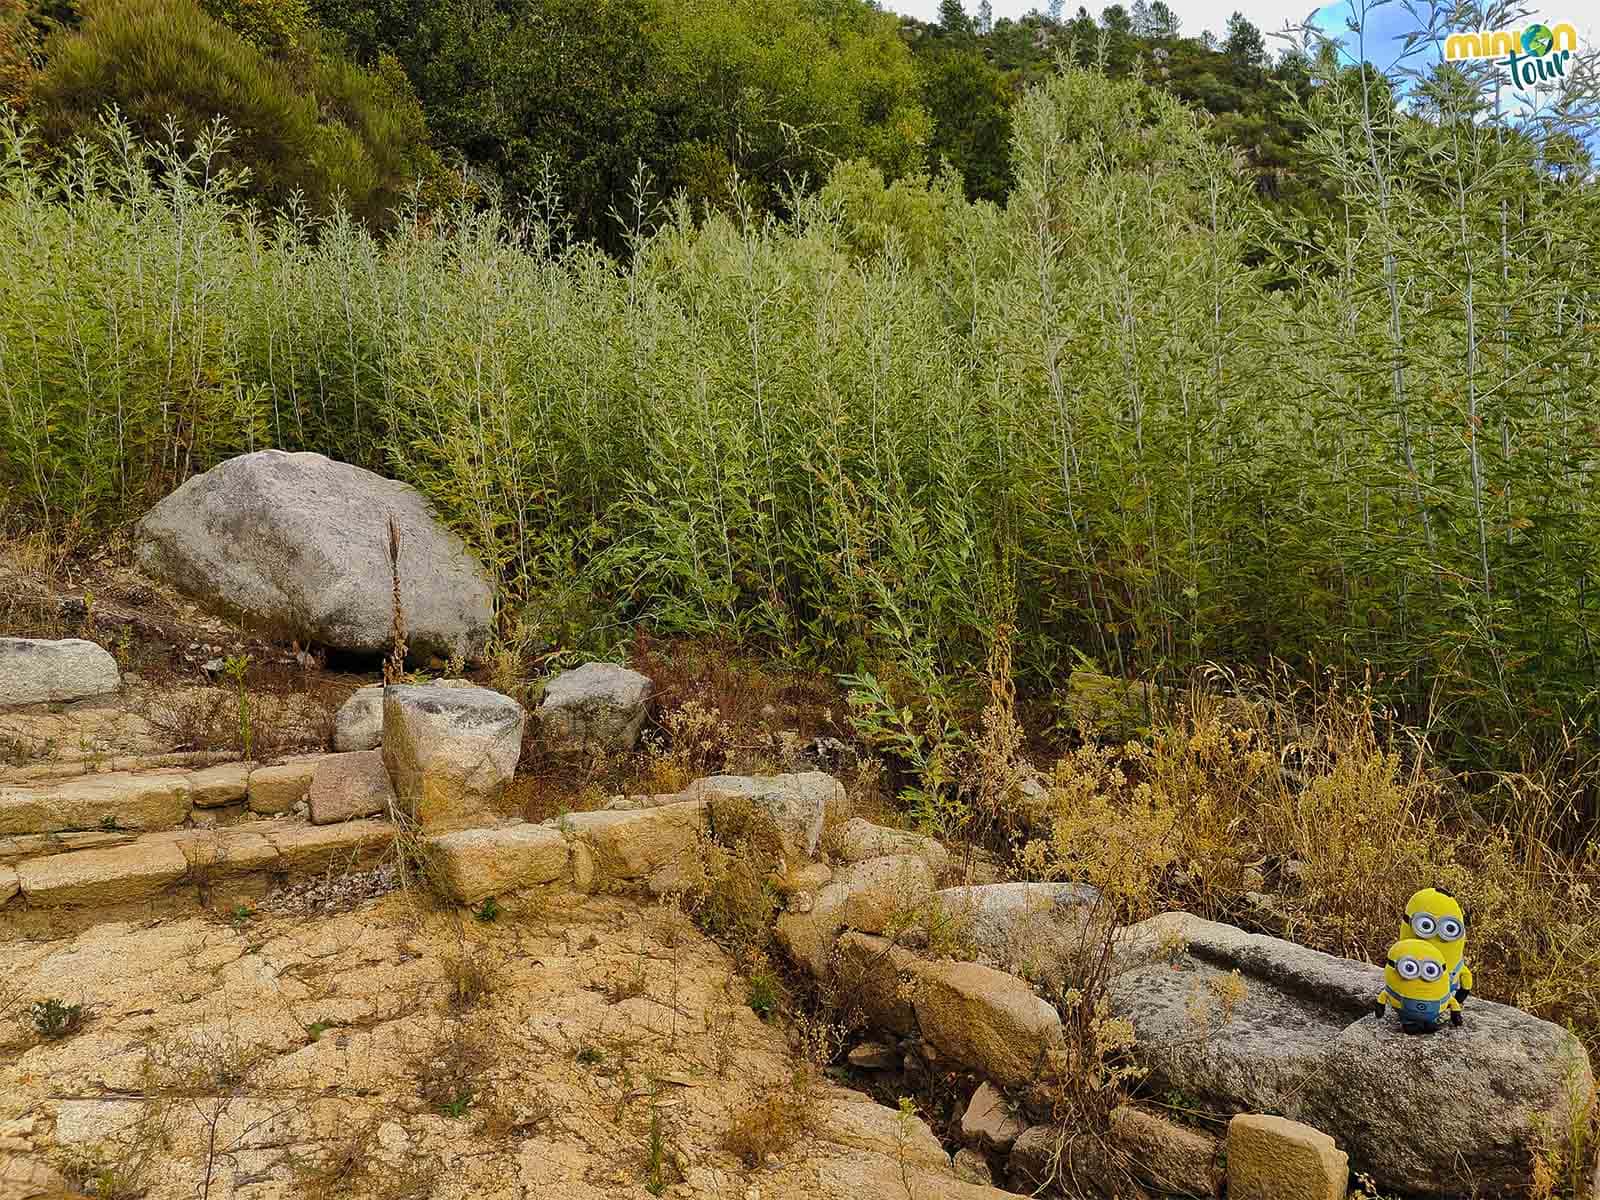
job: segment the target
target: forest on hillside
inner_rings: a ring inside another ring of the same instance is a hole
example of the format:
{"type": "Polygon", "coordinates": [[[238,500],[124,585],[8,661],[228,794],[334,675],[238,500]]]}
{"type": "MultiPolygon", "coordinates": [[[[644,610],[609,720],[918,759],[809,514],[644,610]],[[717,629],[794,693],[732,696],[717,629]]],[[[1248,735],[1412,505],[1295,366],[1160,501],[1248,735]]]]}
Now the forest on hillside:
{"type": "Polygon", "coordinates": [[[839,160],[865,159],[892,180],[955,170],[969,199],[1004,201],[1012,186],[1011,127],[1024,91],[1066,61],[1120,78],[1138,74],[1209,115],[1208,137],[1244,151],[1261,194],[1289,207],[1316,207],[1321,181],[1290,109],[1309,92],[1312,68],[1303,50],[1271,54],[1259,30],[1236,14],[1220,39],[1199,30],[1188,36],[1163,0],[1066,17],[1059,2],[1014,22],[947,0],[936,24],[894,16],[860,0],[739,0],[731,5],[697,0],[498,0],[489,6],[457,0],[106,0],[0,0],[0,96],[31,119],[43,141],[59,148],[79,136],[99,141],[100,117],[113,104],[136,134],[153,141],[169,140],[169,119],[189,149],[220,114],[237,134],[218,161],[251,172],[242,193],[274,209],[295,197],[314,213],[327,213],[335,195],[369,226],[380,229],[412,188],[435,204],[465,189],[524,198],[557,181],[573,234],[620,251],[629,204],[642,179],[656,196],[686,195],[698,212],[747,205],[786,215],[792,190],[815,191],[839,160]]]}
{"type": "Polygon", "coordinates": [[[1182,34],[1163,5],[992,22],[949,4],[939,25],[917,25],[853,0],[600,0],[365,0],[358,3],[3,0],[0,80],[7,92],[0,177],[0,521],[82,540],[119,527],[186,476],[251,447],[313,449],[414,482],[497,570],[508,643],[604,651],[628,624],[731,639],[841,671],[870,671],[926,758],[1002,629],[1014,632],[1019,684],[1046,698],[1063,671],[1087,659],[1127,677],[1172,678],[1208,663],[1334,672],[1366,683],[1468,768],[1592,755],[1600,712],[1600,313],[1600,197],[1581,135],[1594,75],[1575,72],[1558,121],[1522,121],[1496,109],[1489,71],[1447,66],[1408,80],[1314,44],[1274,58],[1242,19],[1216,44],[1182,34]]]}

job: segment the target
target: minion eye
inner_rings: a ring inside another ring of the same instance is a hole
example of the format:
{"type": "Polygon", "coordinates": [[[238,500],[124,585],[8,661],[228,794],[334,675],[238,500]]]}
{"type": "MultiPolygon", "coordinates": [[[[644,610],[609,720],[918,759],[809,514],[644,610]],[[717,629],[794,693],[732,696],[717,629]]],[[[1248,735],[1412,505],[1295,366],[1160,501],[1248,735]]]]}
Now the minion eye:
{"type": "Polygon", "coordinates": [[[1413,958],[1407,956],[1400,959],[1396,965],[1397,972],[1403,979],[1412,980],[1417,978],[1421,969],[1419,963],[1413,958]]]}
{"type": "Polygon", "coordinates": [[[1453,941],[1463,937],[1464,931],[1462,923],[1453,918],[1446,918],[1440,921],[1438,928],[1439,936],[1446,941],[1453,941]]]}
{"type": "Polygon", "coordinates": [[[1431,915],[1424,913],[1416,913],[1410,919],[1410,924],[1414,932],[1420,937],[1431,937],[1437,928],[1435,920],[1431,915]]]}
{"type": "Polygon", "coordinates": [[[1440,978],[1442,971],[1440,964],[1431,961],[1422,963],[1420,969],[1423,980],[1429,982],[1435,982],[1440,978]]]}

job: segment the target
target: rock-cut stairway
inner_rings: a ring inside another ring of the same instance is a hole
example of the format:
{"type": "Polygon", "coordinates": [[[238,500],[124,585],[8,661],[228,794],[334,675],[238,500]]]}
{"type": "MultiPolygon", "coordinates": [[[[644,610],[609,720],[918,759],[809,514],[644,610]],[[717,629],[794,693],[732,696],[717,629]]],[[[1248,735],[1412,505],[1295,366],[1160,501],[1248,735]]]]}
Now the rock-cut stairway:
{"type": "Polygon", "coordinates": [[[275,880],[317,874],[330,869],[369,865],[393,844],[394,826],[384,819],[359,819],[319,825],[310,822],[304,800],[322,755],[306,755],[271,764],[218,760],[215,754],[173,755],[111,761],[112,770],[97,771],[78,764],[9,768],[0,778],[0,925],[24,912],[42,909],[108,907],[188,893],[206,894],[220,889],[259,892],[275,880]]]}

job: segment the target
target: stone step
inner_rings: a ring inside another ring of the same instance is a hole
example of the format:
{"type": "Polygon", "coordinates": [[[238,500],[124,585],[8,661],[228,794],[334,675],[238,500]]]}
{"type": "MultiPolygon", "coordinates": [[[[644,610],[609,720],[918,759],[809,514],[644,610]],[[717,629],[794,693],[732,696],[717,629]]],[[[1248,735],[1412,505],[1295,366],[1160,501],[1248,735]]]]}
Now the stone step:
{"type": "Polygon", "coordinates": [[[44,786],[83,777],[114,773],[132,773],[172,767],[197,768],[237,761],[239,756],[234,752],[223,750],[202,750],[144,754],[131,754],[110,756],[84,753],[70,757],[64,754],[50,761],[19,765],[0,765],[0,785],[44,786]]]}
{"type": "Polygon", "coordinates": [[[226,824],[246,812],[271,816],[291,811],[308,794],[317,764],[328,755],[304,755],[267,765],[233,761],[187,769],[176,766],[81,775],[63,780],[37,780],[23,784],[0,783],[0,863],[50,849],[38,840],[85,832],[147,832],[188,826],[226,824]]]}
{"type": "Polygon", "coordinates": [[[10,908],[48,908],[113,905],[180,893],[185,887],[205,887],[251,875],[293,877],[371,865],[393,846],[396,828],[386,820],[358,820],[316,827],[299,820],[281,819],[250,822],[226,828],[173,830],[143,833],[117,844],[31,857],[0,867],[0,917],[10,908]]]}

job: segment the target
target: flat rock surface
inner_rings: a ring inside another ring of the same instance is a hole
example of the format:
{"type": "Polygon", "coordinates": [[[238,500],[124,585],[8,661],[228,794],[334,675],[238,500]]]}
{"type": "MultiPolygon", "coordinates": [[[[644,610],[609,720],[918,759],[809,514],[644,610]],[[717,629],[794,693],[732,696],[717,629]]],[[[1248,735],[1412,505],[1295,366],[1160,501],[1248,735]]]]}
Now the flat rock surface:
{"type": "Polygon", "coordinates": [[[652,1111],[666,1144],[665,1195],[684,1200],[820,1200],[902,1196],[907,1179],[918,1197],[1002,1200],[1011,1193],[959,1181],[925,1126],[858,1095],[820,1084],[809,1100],[812,1127],[780,1143],[769,1166],[753,1170],[722,1147],[732,1122],[772,1096],[789,1094],[794,1063],[781,1031],[751,1013],[731,959],[672,912],[602,897],[574,898],[546,909],[507,908],[493,925],[474,922],[399,892],[365,902],[351,911],[307,917],[275,916],[269,904],[243,922],[197,917],[98,926],[72,937],[0,944],[0,977],[17,982],[26,997],[56,997],[85,1006],[82,1031],[55,1042],[20,1035],[0,1050],[0,1125],[24,1128],[28,1156],[45,1160],[63,1150],[101,1164],[131,1162],[150,1146],[137,1182],[149,1200],[194,1200],[210,1174],[210,1195],[265,1200],[305,1196],[305,1173],[340,1161],[356,1164],[331,1193],[361,1200],[425,1195],[441,1200],[644,1200],[652,1111]],[[472,1096],[453,1116],[425,1098],[420,1081],[459,1068],[472,1096]],[[479,962],[495,981],[475,1005],[451,1005],[450,989],[463,961],[479,962]]]}

